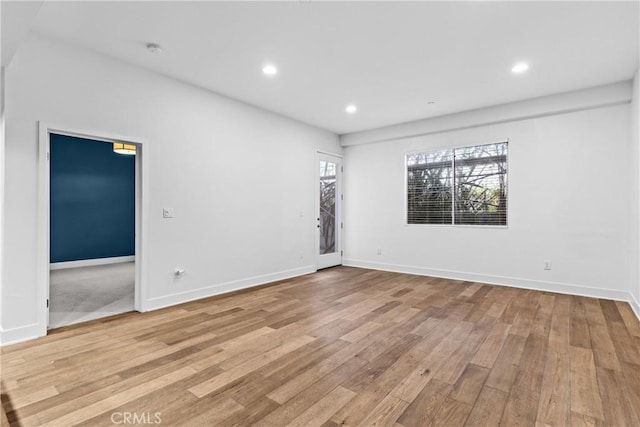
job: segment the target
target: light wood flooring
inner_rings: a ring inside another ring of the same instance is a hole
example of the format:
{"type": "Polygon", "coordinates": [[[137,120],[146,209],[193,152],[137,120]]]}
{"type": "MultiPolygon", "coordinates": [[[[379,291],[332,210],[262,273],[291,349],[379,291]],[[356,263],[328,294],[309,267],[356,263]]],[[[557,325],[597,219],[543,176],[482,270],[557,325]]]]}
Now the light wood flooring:
{"type": "Polygon", "coordinates": [[[194,426],[256,425],[261,426],[460,426],[465,425],[548,426],[640,426],[640,324],[627,303],[473,283],[343,267],[339,267],[252,290],[210,298],[144,314],[130,313],[54,330],[45,338],[2,348],[2,400],[10,422],[16,425],[91,426],[122,424],[125,416],[145,422],[161,421],[161,425],[194,426]]]}

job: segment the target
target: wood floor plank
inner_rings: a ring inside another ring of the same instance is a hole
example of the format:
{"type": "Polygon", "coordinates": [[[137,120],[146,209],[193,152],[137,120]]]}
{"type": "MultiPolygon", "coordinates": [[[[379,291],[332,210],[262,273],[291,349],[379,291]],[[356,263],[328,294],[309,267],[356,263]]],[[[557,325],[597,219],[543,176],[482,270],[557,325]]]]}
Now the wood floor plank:
{"type": "Polygon", "coordinates": [[[346,341],[353,343],[358,342],[366,336],[378,329],[383,325],[376,322],[366,322],[359,327],[340,337],[340,339],[346,341]]]}
{"type": "Polygon", "coordinates": [[[189,391],[198,397],[202,397],[251,372],[314,340],[314,338],[303,335],[303,336],[293,339],[272,350],[254,357],[243,363],[209,380],[190,388],[189,391]]]}
{"type": "Polygon", "coordinates": [[[593,352],[596,366],[599,367],[620,371],[622,370],[620,363],[617,357],[615,348],[606,325],[590,325],[589,328],[591,339],[591,345],[593,352]]]}
{"type": "Polygon", "coordinates": [[[604,368],[596,368],[598,381],[599,385],[606,389],[607,393],[600,393],[603,407],[603,412],[606,424],[610,425],[629,426],[640,426],[640,414],[639,409],[640,403],[636,400],[632,400],[630,392],[628,389],[621,372],[604,368]]]}
{"type": "Polygon", "coordinates": [[[572,297],[570,320],[570,345],[574,347],[591,348],[591,342],[586,315],[586,310],[584,306],[584,298],[580,297],[572,297]]]}
{"type": "Polygon", "coordinates": [[[508,393],[486,386],[482,388],[478,397],[475,401],[471,412],[464,426],[495,426],[499,425],[508,397],[508,393]]]}
{"type": "MultiPolygon", "coordinates": [[[[414,350],[423,352],[428,351],[428,355],[422,358],[410,373],[391,390],[392,395],[405,401],[410,402],[418,395],[426,384],[430,382],[436,373],[440,371],[448,359],[463,343],[463,341],[470,331],[466,328],[461,328],[467,331],[461,335],[453,333],[445,338],[440,338],[441,341],[434,347],[422,346],[428,339],[419,342],[414,348],[414,350]]],[[[443,324],[443,327],[447,325],[443,324]]]]}
{"type": "Polygon", "coordinates": [[[80,425],[91,427],[94,425],[114,425],[111,416],[114,414],[135,413],[140,414],[150,414],[157,415],[162,419],[162,423],[166,425],[171,425],[175,424],[179,421],[196,415],[207,410],[210,407],[219,402],[207,401],[207,408],[203,405],[205,399],[199,399],[190,393],[181,393],[180,391],[199,381],[201,373],[188,377],[124,403],[103,414],[99,414],[94,417],[84,421],[80,425]],[[187,412],[185,408],[191,408],[187,412]]]}
{"type": "MultiPolygon", "coordinates": [[[[312,406],[319,400],[342,383],[345,379],[353,375],[366,364],[366,361],[355,358],[351,358],[345,363],[341,365],[335,370],[329,373],[318,380],[298,394],[289,399],[278,408],[258,422],[256,426],[262,426],[266,427],[286,425],[312,406]]],[[[347,405],[352,401],[350,400],[347,405]]]]}
{"type": "Polygon", "coordinates": [[[574,412],[571,412],[571,427],[604,427],[605,425],[603,421],[586,415],[574,412]]]}
{"type": "Polygon", "coordinates": [[[370,413],[359,425],[363,427],[374,426],[386,426],[394,424],[396,419],[399,417],[409,404],[403,400],[395,398],[391,395],[387,395],[370,413]]]}
{"type": "Polygon", "coordinates": [[[606,322],[616,322],[623,323],[623,319],[621,315],[615,302],[611,300],[598,300],[599,303],[606,322]]]}
{"type": "MultiPolygon", "coordinates": [[[[92,382],[86,381],[80,382],[77,388],[73,388],[59,394],[12,412],[8,413],[10,420],[14,417],[18,418],[22,424],[32,423],[37,424],[42,424],[61,417],[77,408],[81,408],[89,406],[93,403],[101,401],[113,395],[121,394],[143,383],[149,383],[163,376],[167,373],[176,372],[185,368],[194,369],[187,366],[184,361],[179,360],[124,380],[117,375],[111,375],[102,379],[100,372],[96,373],[97,377],[92,382]]],[[[202,375],[216,375],[220,372],[219,368],[215,367],[210,371],[203,372],[202,375]]]]}
{"type": "Polygon", "coordinates": [[[263,397],[241,411],[233,413],[231,416],[223,420],[219,424],[222,426],[251,426],[257,424],[262,419],[280,406],[266,397],[263,397]]]}
{"type": "Polygon", "coordinates": [[[367,337],[342,349],[334,354],[328,357],[311,369],[307,370],[296,377],[282,384],[267,395],[270,399],[278,403],[283,404],[306,388],[346,362],[368,347],[378,345],[378,337],[369,334],[367,337]]]}
{"type": "Polygon", "coordinates": [[[454,351],[446,361],[435,374],[435,378],[454,384],[458,379],[477,351],[481,344],[485,339],[489,332],[495,319],[487,318],[485,323],[479,322],[475,328],[470,332],[465,340],[464,344],[454,351]]]}
{"type": "Polygon", "coordinates": [[[583,301],[584,302],[586,318],[589,325],[606,325],[606,319],[601,306],[598,299],[592,298],[584,298],[583,301]]]}
{"type": "Polygon", "coordinates": [[[637,365],[640,365],[640,346],[637,344],[640,339],[634,340],[634,338],[639,338],[630,335],[627,329],[622,322],[612,321],[608,321],[607,324],[609,335],[615,347],[618,360],[637,365]]]}
{"type": "Polygon", "coordinates": [[[194,416],[186,418],[180,421],[180,424],[197,427],[198,426],[205,426],[220,425],[222,421],[237,413],[241,412],[245,408],[241,405],[233,400],[234,399],[222,399],[219,403],[212,405],[206,410],[196,414],[194,416]]]}
{"type": "Polygon", "coordinates": [[[570,425],[571,399],[571,393],[570,386],[571,382],[570,367],[570,359],[569,354],[555,351],[550,349],[547,353],[544,374],[542,382],[541,392],[536,419],[536,423],[541,425],[558,426],[570,425]]]}
{"type": "Polygon", "coordinates": [[[502,314],[507,306],[508,305],[498,302],[493,302],[489,309],[487,311],[486,315],[492,317],[499,318],[503,315],[502,314]]]}
{"type": "MultiPolygon", "coordinates": [[[[637,385],[640,384],[640,366],[622,362],[623,373],[623,377],[625,380],[626,387],[629,392],[629,397],[631,401],[636,404],[636,412],[640,415],[640,386],[637,385]]],[[[606,392],[606,389],[600,389],[601,393],[606,392]]]]}
{"type": "Polygon", "coordinates": [[[469,363],[466,368],[456,383],[449,397],[472,406],[476,400],[478,395],[484,384],[490,369],[469,363]]]}
{"type": "Polygon", "coordinates": [[[615,303],[626,327],[630,335],[637,337],[640,337],[640,323],[634,313],[632,309],[628,303],[619,301],[616,301],[615,303]]]}
{"type": "Polygon", "coordinates": [[[547,351],[547,339],[539,337],[532,333],[527,338],[523,351],[523,355],[520,362],[514,384],[515,387],[526,388],[535,391],[539,391],[541,387],[544,370],[547,351]]]}
{"type": "Polygon", "coordinates": [[[513,382],[518,371],[518,366],[522,357],[522,353],[525,345],[526,340],[523,336],[509,334],[502,349],[499,354],[487,379],[486,384],[491,387],[501,390],[508,393],[511,389],[513,382]]]}
{"type": "Polygon", "coordinates": [[[446,398],[428,425],[429,426],[463,426],[472,408],[470,405],[458,401],[450,398],[446,398]]]}
{"type": "Polygon", "coordinates": [[[146,313],[129,313],[54,330],[44,338],[0,348],[2,402],[7,424],[23,426],[55,425],[110,426],[112,413],[160,414],[163,425],[211,426],[259,426],[310,425],[332,427],[352,425],[401,427],[506,425],[553,426],[640,426],[640,323],[627,303],[462,281],[345,267],[337,268],[146,313]]]}
{"type": "Polygon", "coordinates": [[[174,382],[196,373],[192,368],[187,367],[179,370],[168,373],[163,376],[119,393],[85,407],[78,409],[63,416],[43,424],[43,426],[50,426],[73,425],[91,418],[97,414],[103,413],[120,405],[125,402],[132,400],[139,396],[156,390],[174,382]]]}
{"type": "Polygon", "coordinates": [[[536,421],[536,417],[539,400],[539,392],[534,390],[514,386],[511,390],[506,403],[501,422],[501,425],[510,426],[534,426],[536,421]]]}
{"type": "Polygon", "coordinates": [[[510,331],[511,334],[517,335],[521,336],[525,338],[529,336],[529,333],[535,317],[537,306],[532,305],[526,305],[520,308],[518,312],[513,321],[510,331]]]}
{"type": "Polygon", "coordinates": [[[8,427],[10,426],[9,421],[4,408],[4,405],[0,405],[0,427],[8,427]]]}
{"type": "Polygon", "coordinates": [[[354,397],[356,393],[343,387],[339,386],[332,391],[288,424],[289,427],[320,426],[326,422],[330,417],[354,397]]]}
{"type": "Polygon", "coordinates": [[[361,372],[347,380],[342,385],[354,391],[359,392],[366,388],[370,384],[381,376],[389,372],[403,355],[408,356],[410,363],[417,363],[417,359],[422,357],[422,353],[418,352],[414,353],[408,351],[419,341],[419,336],[408,335],[398,341],[386,351],[374,359],[366,365],[366,370],[363,369],[361,372]],[[416,357],[412,356],[416,353],[416,357]]]}
{"type": "Polygon", "coordinates": [[[450,393],[453,387],[452,385],[432,378],[419,393],[398,419],[398,422],[407,427],[418,426],[423,426],[429,424],[436,412],[450,393]]]}
{"type": "Polygon", "coordinates": [[[11,405],[14,410],[26,406],[30,405],[54,396],[58,395],[59,393],[55,386],[48,386],[50,387],[45,387],[34,390],[28,390],[28,392],[14,392],[11,397],[11,405]]]}
{"type": "Polygon", "coordinates": [[[234,383],[225,393],[246,407],[250,407],[254,402],[259,400],[283,384],[297,377],[302,373],[311,370],[329,356],[345,348],[348,344],[339,340],[330,342],[318,339],[285,356],[262,367],[234,383]]]}
{"type": "Polygon", "coordinates": [[[600,420],[604,420],[602,403],[599,391],[595,365],[592,351],[581,347],[573,347],[572,345],[570,354],[571,378],[571,410],[575,412],[591,416],[600,420]]]}
{"type": "MultiPolygon", "coordinates": [[[[358,391],[357,396],[353,399],[342,409],[336,413],[332,419],[343,424],[356,425],[361,424],[365,418],[371,414],[377,404],[389,396],[388,403],[397,402],[389,398],[395,397],[393,393],[390,393],[396,385],[412,371],[422,357],[422,353],[412,349],[407,353],[400,357],[383,372],[375,377],[364,376],[366,381],[363,387],[361,381],[355,384],[359,386],[353,391],[358,391]]],[[[362,372],[373,364],[371,363],[362,367],[362,372]]],[[[347,385],[353,381],[349,381],[343,384],[347,385]]],[[[363,374],[356,374],[358,378],[363,374]]]]}
{"type": "Polygon", "coordinates": [[[476,353],[471,361],[471,363],[489,368],[491,368],[495,362],[509,333],[511,326],[500,322],[497,322],[493,327],[491,331],[476,353]]]}
{"type": "Polygon", "coordinates": [[[569,315],[554,313],[551,322],[551,327],[549,335],[549,341],[548,346],[551,350],[568,354],[570,349],[570,320],[569,315]]]}

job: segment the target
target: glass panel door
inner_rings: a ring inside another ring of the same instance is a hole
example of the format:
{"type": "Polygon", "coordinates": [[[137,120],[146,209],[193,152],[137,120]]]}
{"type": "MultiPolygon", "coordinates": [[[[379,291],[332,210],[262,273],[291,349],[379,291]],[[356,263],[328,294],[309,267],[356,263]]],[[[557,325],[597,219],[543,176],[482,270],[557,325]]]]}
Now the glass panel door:
{"type": "Polygon", "coordinates": [[[340,241],[340,232],[341,228],[340,215],[340,188],[341,158],[319,154],[319,171],[317,209],[317,214],[318,268],[324,268],[341,264],[340,241]]]}
{"type": "Polygon", "coordinates": [[[320,230],[320,254],[334,253],[336,249],[336,233],[337,235],[336,225],[336,163],[320,160],[320,199],[319,197],[320,208],[319,226],[320,230]]]}

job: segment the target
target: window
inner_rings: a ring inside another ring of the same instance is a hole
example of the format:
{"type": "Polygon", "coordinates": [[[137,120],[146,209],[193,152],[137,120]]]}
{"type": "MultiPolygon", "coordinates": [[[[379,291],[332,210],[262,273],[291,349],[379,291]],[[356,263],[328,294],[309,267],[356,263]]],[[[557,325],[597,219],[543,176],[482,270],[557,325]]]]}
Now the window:
{"type": "Polygon", "coordinates": [[[406,157],[407,179],[407,224],[442,224],[507,226],[507,142],[410,154],[406,157]]]}

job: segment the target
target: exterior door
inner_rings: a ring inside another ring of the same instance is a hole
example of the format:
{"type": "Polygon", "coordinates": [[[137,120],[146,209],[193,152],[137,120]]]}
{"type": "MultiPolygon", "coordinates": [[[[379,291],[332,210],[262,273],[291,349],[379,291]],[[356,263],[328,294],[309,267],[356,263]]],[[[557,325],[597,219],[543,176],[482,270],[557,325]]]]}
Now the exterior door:
{"type": "Polygon", "coordinates": [[[342,264],[342,225],[341,210],[342,194],[341,190],[342,168],[342,158],[326,154],[318,153],[318,180],[317,189],[316,230],[317,270],[342,264]]]}

